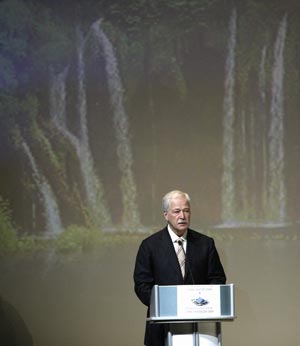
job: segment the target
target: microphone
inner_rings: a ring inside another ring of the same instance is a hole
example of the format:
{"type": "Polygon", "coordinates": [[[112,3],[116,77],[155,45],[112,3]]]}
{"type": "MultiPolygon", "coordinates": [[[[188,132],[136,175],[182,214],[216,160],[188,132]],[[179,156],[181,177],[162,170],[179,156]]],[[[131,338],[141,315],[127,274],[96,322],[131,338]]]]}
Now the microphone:
{"type": "Polygon", "coordinates": [[[189,262],[187,258],[186,253],[184,249],[182,240],[178,239],[177,242],[178,244],[182,249],[185,256],[185,261],[187,265],[188,270],[191,276],[192,282],[194,286],[195,284],[195,283],[192,272],[189,262]]]}

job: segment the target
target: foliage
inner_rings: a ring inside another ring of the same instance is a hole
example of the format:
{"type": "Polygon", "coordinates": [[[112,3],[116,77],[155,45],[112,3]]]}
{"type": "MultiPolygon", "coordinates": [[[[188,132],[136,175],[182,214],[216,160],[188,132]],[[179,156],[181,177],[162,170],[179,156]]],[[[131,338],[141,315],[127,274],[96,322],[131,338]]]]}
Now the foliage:
{"type": "Polygon", "coordinates": [[[20,239],[18,241],[18,251],[22,252],[21,253],[34,251],[37,249],[37,245],[36,238],[33,236],[25,235],[27,236],[24,236],[20,239]]]}
{"type": "Polygon", "coordinates": [[[52,145],[48,138],[46,136],[36,120],[32,122],[32,132],[34,137],[38,142],[45,153],[47,158],[49,158],[51,163],[55,168],[56,169],[61,169],[61,167],[57,156],[52,147],[52,145]]]}
{"type": "Polygon", "coordinates": [[[58,236],[55,243],[56,247],[59,252],[81,252],[94,246],[99,240],[99,234],[98,236],[99,231],[95,230],[89,229],[75,225],[71,225],[62,233],[58,236]]]}
{"type": "Polygon", "coordinates": [[[183,28],[188,31],[192,27],[203,23],[203,13],[214,4],[217,0],[150,0],[132,0],[127,2],[112,1],[105,8],[106,17],[116,25],[124,29],[131,31],[139,30],[142,28],[146,28],[163,22],[177,32],[177,28],[183,28]]]}
{"type": "Polygon", "coordinates": [[[28,8],[24,2],[16,0],[4,1],[0,3],[0,57],[1,87],[4,88],[13,89],[17,87],[18,82],[17,80],[23,79],[25,70],[22,61],[26,56],[26,52],[28,48],[27,31],[29,25],[32,17],[31,16],[28,8]]]}
{"type": "Polygon", "coordinates": [[[16,231],[12,223],[10,211],[8,207],[8,203],[0,196],[0,255],[6,253],[15,251],[17,248],[17,238],[16,231]]]}
{"type": "Polygon", "coordinates": [[[37,72],[43,69],[47,71],[49,64],[57,65],[61,63],[68,53],[70,48],[69,31],[64,27],[63,22],[53,15],[50,10],[37,3],[34,4],[19,0],[8,0],[0,2],[0,67],[1,75],[0,86],[2,90],[14,92],[20,86],[39,79],[37,72]]]}
{"type": "Polygon", "coordinates": [[[70,225],[64,232],[59,235],[55,241],[55,245],[58,252],[63,253],[79,253],[96,250],[97,251],[107,247],[110,248],[117,246],[126,242],[135,242],[141,240],[141,235],[124,234],[104,233],[100,230],[95,228],[86,228],[81,226],[75,225],[70,225]]]}

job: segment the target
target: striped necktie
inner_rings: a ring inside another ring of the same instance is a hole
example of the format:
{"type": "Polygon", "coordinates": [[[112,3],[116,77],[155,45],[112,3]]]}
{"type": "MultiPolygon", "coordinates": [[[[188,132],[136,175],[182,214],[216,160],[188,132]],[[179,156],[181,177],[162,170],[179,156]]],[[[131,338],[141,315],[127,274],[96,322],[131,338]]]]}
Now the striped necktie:
{"type": "Polygon", "coordinates": [[[176,241],[178,245],[177,252],[176,252],[178,259],[182,275],[183,279],[185,275],[185,253],[183,247],[183,242],[180,238],[176,240],[176,241]]]}

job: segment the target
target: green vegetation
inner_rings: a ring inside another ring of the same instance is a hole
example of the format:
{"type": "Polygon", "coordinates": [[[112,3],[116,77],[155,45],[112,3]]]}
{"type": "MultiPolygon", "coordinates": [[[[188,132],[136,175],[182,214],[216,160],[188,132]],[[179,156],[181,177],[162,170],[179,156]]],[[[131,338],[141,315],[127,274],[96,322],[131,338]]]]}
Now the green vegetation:
{"type": "Polygon", "coordinates": [[[17,238],[16,231],[12,223],[11,216],[8,206],[8,204],[0,195],[0,255],[6,253],[15,251],[17,248],[17,238]]]}
{"type": "Polygon", "coordinates": [[[101,234],[98,230],[88,229],[74,225],[70,225],[66,231],[60,234],[57,238],[55,242],[56,247],[59,252],[81,252],[93,248],[101,243],[101,234]]]}
{"type": "Polygon", "coordinates": [[[0,196],[0,256],[16,253],[16,252],[24,254],[33,254],[39,252],[47,252],[54,249],[59,254],[78,254],[86,252],[91,252],[95,251],[100,252],[105,248],[112,248],[121,244],[139,242],[145,235],[138,235],[114,233],[104,233],[98,229],[92,229],[80,226],[74,225],[69,226],[67,229],[55,238],[45,238],[41,236],[29,235],[17,236],[17,233],[12,223],[8,205],[0,196]]]}
{"type": "Polygon", "coordinates": [[[58,253],[80,253],[94,250],[98,251],[104,248],[108,247],[110,248],[122,244],[130,242],[135,242],[141,239],[140,235],[133,236],[132,234],[126,234],[104,233],[97,229],[91,229],[75,225],[71,225],[64,232],[59,235],[55,241],[55,247],[58,253]]]}

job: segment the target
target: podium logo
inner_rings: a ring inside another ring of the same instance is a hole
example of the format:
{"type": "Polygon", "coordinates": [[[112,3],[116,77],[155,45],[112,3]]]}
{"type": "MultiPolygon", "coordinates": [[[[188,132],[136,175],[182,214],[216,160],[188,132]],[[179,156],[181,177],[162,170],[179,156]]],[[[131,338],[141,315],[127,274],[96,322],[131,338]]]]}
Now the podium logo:
{"type": "Polygon", "coordinates": [[[199,296],[198,298],[192,299],[192,301],[195,305],[200,306],[202,306],[208,304],[208,301],[204,299],[199,296]]]}

